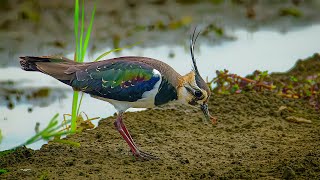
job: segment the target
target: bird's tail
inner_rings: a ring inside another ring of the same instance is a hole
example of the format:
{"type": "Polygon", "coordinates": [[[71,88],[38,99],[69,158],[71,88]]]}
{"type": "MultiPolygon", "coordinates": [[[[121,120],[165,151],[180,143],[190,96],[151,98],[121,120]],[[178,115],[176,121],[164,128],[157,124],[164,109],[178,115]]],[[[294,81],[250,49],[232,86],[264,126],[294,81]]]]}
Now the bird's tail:
{"type": "Polygon", "coordinates": [[[24,57],[20,57],[20,64],[22,69],[28,71],[38,71],[49,75],[57,79],[62,80],[66,80],[70,78],[68,73],[65,73],[71,66],[79,64],[69,59],[62,57],[44,56],[38,57],[30,56],[26,56],[24,57]]]}

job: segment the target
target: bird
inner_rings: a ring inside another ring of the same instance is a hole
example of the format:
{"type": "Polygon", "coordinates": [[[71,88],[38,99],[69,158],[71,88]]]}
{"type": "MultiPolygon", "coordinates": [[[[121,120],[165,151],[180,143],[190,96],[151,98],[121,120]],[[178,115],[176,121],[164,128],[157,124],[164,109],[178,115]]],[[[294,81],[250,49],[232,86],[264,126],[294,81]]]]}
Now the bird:
{"type": "Polygon", "coordinates": [[[185,75],[181,75],[170,66],[162,61],[147,57],[131,56],[124,56],[100,61],[92,62],[79,63],[64,57],[50,56],[28,56],[20,57],[20,64],[22,69],[26,71],[37,71],[53,77],[61,82],[70,86],[76,91],[81,91],[90,95],[94,98],[108,102],[114,106],[117,111],[117,117],[113,124],[128,145],[134,157],[144,160],[158,159],[158,157],[140,150],[132,138],[123,121],[123,115],[128,108],[151,108],[173,102],[195,106],[199,106],[207,120],[211,120],[215,119],[209,113],[208,106],[208,102],[211,92],[207,84],[201,76],[197,67],[197,62],[194,56],[194,47],[200,32],[191,34],[190,39],[190,52],[193,66],[190,72],[185,75]]]}

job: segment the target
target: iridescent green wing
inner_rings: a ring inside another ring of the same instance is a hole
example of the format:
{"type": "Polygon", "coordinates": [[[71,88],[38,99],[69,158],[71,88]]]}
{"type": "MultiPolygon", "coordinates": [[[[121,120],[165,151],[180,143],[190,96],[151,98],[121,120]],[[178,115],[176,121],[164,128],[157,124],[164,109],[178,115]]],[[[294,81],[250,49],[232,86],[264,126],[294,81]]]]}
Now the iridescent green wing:
{"type": "Polygon", "coordinates": [[[161,75],[150,66],[146,64],[139,62],[135,62],[123,60],[119,60],[115,61],[112,60],[108,61],[93,63],[85,69],[76,71],[76,78],[71,82],[71,86],[77,89],[92,95],[115,100],[133,102],[141,99],[144,92],[152,90],[157,82],[161,79],[161,75]]]}

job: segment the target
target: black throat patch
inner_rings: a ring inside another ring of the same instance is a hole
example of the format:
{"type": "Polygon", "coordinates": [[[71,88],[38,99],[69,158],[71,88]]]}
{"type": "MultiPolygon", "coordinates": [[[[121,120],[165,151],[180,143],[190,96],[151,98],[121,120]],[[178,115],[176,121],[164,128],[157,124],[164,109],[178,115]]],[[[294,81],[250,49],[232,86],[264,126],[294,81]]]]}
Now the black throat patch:
{"type": "Polygon", "coordinates": [[[163,77],[162,76],[162,81],[160,85],[159,90],[155,97],[155,102],[153,103],[157,106],[160,105],[165,104],[171,101],[176,100],[178,99],[177,92],[176,88],[170,83],[169,84],[168,80],[163,77]]]}

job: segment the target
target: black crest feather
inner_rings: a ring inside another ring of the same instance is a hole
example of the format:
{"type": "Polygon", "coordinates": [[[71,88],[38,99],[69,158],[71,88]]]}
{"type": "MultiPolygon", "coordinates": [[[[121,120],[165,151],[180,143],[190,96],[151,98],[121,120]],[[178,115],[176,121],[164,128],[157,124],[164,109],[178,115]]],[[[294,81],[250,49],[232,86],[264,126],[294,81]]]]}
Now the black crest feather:
{"type": "Polygon", "coordinates": [[[200,74],[197,67],[196,60],[194,56],[194,47],[197,39],[201,31],[200,30],[197,34],[196,32],[197,28],[195,26],[195,28],[192,35],[191,34],[190,41],[190,51],[193,64],[193,70],[197,75],[201,75],[200,74]]]}
{"type": "Polygon", "coordinates": [[[206,83],[202,78],[200,75],[199,71],[197,67],[196,60],[194,56],[194,49],[196,41],[199,36],[201,32],[202,31],[198,31],[197,33],[197,28],[195,28],[192,35],[191,34],[190,41],[190,51],[193,64],[193,70],[195,73],[195,78],[197,86],[205,90],[210,94],[210,91],[206,83]]]}

